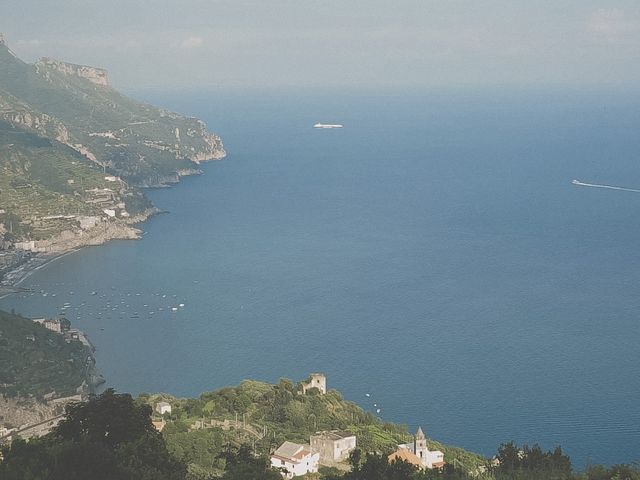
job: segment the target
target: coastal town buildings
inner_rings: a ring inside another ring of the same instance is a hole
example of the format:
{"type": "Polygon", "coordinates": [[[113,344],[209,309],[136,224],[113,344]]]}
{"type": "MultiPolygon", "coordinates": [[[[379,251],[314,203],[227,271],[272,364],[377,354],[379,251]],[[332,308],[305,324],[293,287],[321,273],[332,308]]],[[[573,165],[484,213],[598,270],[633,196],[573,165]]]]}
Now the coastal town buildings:
{"type": "Polygon", "coordinates": [[[389,456],[389,461],[401,459],[420,467],[429,469],[440,468],[445,465],[443,452],[438,450],[430,451],[427,446],[426,438],[421,428],[420,426],[414,436],[414,441],[410,443],[398,445],[398,450],[389,456]],[[417,458],[419,465],[415,462],[417,458]]]}
{"type": "Polygon", "coordinates": [[[156,412],[157,412],[161,415],[167,413],[171,414],[172,409],[170,404],[166,402],[162,401],[163,402],[158,402],[155,407],[156,412]]]}
{"type": "Polygon", "coordinates": [[[271,463],[272,467],[280,469],[284,478],[289,479],[309,473],[314,473],[318,471],[320,454],[313,451],[309,445],[304,445],[286,441],[271,455],[271,463]]]}
{"type": "Polygon", "coordinates": [[[16,428],[9,428],[4,426],[0,426],[0,438],[4,437],[8,437],[11,433],[17,430],[16,428]]]}
{"type": "Polygon", "coordinates": [[[328,431],[318,432],[310,437],[310,445],[312,450],[320,454],[320,462],[323,464],[329,464],[346,460],[350,452],[356,448],[356,436],[350,432],[334,430],[328,431]]]}
{"type": "Polygon", "coordinates": [[[88,230],[96,227],[100,221],[100,218],[96,216],[78,216],[77,219],[79,223],[80,228],[83,230],[88,230]]]}
{"type": "Polygon", "coordinates": [[[321,394],[326,394],[327,389],[326,388],[326,376],[321,373],[312,373],[309,378],[306,382],[302,382],[303,393],[305,393],[312,388],[317,388],[321,394]]]}
{"type": "Polygon", "coordinates": [[[69,329],[65,334],[65,341],[69,342],[74,340],[79,341],[86,347],[90,349],[91,351],[95,351],[95,347],[93,345],[89,340],[85,333],[77,329],[69,329]]]}
{"type": "Polygon", "coordinates": [[[32,241],[28,241],[18,242],[14,243],[14,247],[19,250],[30,251],[35,251],[35,241],[31,240],[32,241]]]}
{"type": "Polygon", "coordinates": [[[39,323],[49,330],[50,330],[56,333],[62,333],[62,328],[60,320],[54,319],[50,319],[41,318],[37,319],[33,319],[34,322],[39,323]]]}

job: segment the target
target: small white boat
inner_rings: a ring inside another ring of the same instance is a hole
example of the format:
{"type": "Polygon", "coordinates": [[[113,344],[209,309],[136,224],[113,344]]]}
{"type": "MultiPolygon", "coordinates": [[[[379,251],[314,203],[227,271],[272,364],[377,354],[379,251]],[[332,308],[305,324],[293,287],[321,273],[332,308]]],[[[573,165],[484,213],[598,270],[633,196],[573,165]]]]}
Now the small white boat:
{"type": "Polygon", "coordinates": [[[328,124],[316,123],[313,127],[313,128],[322,129],[326,129],[343,128],[343,125],[341,124],[328,124]]]}

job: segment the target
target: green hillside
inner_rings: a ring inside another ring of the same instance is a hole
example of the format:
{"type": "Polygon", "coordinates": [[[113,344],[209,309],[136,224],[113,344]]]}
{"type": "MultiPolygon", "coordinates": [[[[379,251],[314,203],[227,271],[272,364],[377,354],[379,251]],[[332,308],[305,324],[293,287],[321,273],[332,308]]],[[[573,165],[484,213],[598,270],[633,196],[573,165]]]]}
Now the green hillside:
{"type": "Polygon", "coordinates": [[[129,225],[149,214],[151,205],[138,187],[159,186],[177,182],[181,175],[198,173],[198,162],[222,158],[225,154],[220,138],[208,132],[203,122],[136,101],[117,92],[109,85],[105,70],[47,59],[29,65],[16,57],[4,42],[0,40],[0,248],[10,248],[18,242],[36,241],[38,251],[58,251],[89,244],[101,243],[112,238],[132,238],[137,234],[129,225]]]}
{"type": "Polygon", "coordinates": [[[73,395],[93,371],[92,351],[77,340],[66,342],[62,334],[50,331],[43,326],[23,317],[0,311],[0,394],[11,397],[18,396],[24,397],[31,396],[41,399],[45,395],[55,391],[58,396],[73,395]]]}
{"type": "Polygon", "coordinates": [[[38,125],[22,120],[20,124],[40,131],[47,130],[42,124],[58,123],[64,126],[69,137],[63,140],[71,145],[81,145],[89,158],[133,184],[158,184],[175,177],[178,171],[196,168],[196,161],[220,158],[225,155],[220,139],[207,131],[203,122],[154,107],[134,100],[119,93],[108,85],[94,83],[98,81],[106,81],[106,71],[43,58],[34,65],[28,64],[15,57],[6,45],[0,45],[0,102],[5,104],[4,118],[17,118],[10,113],[29,108],[34,112],[31,117],[37,117],[40,112],[52,118],[38,125]]]}
{"type": "MultiPolygon", "coordinates": [[[[0,214],[0,222],[4,224],[9,240],[42,240],[66,230],[77,228],[77,220],[61,218],[47,219],[52,216],[63,216],[71,214],[78,216],[103,216],[103,206],[98,203],[90,203],[96,189],[114,188],[112,184],[105,180],[101,168],[87,162],[79,153],[69,147],[49,138],[40,136],[0,120],[0,207],[5,212],[0,214]]],[[[127,210],[134,215],[143,206],[149,205],[140,193],[126,189],[115,194],[127,203],[127,210]]]]}
{"type": "MultiPolygon", "coordinates": [[[[151,422],[152,406],[147,404],[157,399],[145,395],[135,401],[129,394],[118,394],[109,389],[100,395],[88,397],[88,401],[67,405],[64,419],[46,436],[25,441],[18,438],[0,447],[0,478],[8,480],[39,480],[76,479],[123,480],[137,479],[170,480],[278,480],[282,478],[280,471],[271,467],[268,450],[253,441],[241,438],[242,426],[235,429],[208,428],[175,433],[177,420],[171,419],[161,435],[151,422]]],[[[616,465],[609,467],[590,465],[582,472],[574,472],[570,459],[559,446],[546,452],[538,446],[517,445],[511,442],[500,445],[491,466],[481,469],[469,469],[453,462],[440,469],[422,470],[404,461],[389,461],[384,449],[368,451],[361,447],[353,451],[345,465],[328,467],[322,465],[318,472],[295,478],[312,480],[639,480],[640,473],[637,465],[616,465]]],[[[207,395],[233,397],[232,390],[241,396],[248,390],[261,391],[261,396],[278,387],[252,382],[248,386],[245,381],[239,388],[221,390],[207,395]]],[[[352,405],[337,398],[335,392],[322,397],[332,406],[330,416],[352,410],[352,405]]],[[[194,405],[201,400],[178,400],[168,397],[176,409],[187,401],[194,405]]],[[[470,454],[480,462],[480,457],[470,454]]]]}
{"type": "MultiPolygon", "coordinates": [[[[224,446],[230,443],[238,445],[245,443],[255,444],[258,452],[267,454],[286,440],[308,444],[310,435],[320,430],[347,430],[356,434],[358,445],[363,451],[374,451],[391,453],[399,443],[404,443],[411,438],[406,426],[384,422],[354,403],[344,400],[338,391],[330,390],[324,396],[312,391],[302,395],[301,385],[285,379],[274,385],[255,381],[245,381],[238,385],[203,394],[197,399],[179,399],[165,394],[149,396],[143,394],[140,399],[153,406],[162,399],[172,405],[172,415],[166,415],[168,423],[163,432],[169,448],[177,457],[189,464],[191,469],[205,469],[214,472],[219,465],[213,461],[224,446]]],[[[479,455],[431,441],[428,446],[432,449],[439,449],[445,453],[445,460],[467,471],[475,471],[487,462],[479,455]]]]}

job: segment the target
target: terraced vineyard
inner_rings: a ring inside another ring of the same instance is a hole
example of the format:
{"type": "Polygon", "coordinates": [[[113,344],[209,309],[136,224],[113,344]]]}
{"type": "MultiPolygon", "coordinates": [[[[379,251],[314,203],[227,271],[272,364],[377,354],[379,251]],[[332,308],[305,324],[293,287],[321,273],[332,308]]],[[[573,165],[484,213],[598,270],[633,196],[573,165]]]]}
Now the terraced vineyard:
{"type": "Polygon", "coordinates": [[[97,205],[86,203],[89,196],[86,190],[109,188],[101,171],[83,161],[78,153],[65,146],[14,127],[5,122],[0,121],[0,205],[4,213],[0,215],[7,229],[16,235],[26,234],[35,240],[45,238],[75,226],[75,222],[63,219],[46,219],[46,217],[72,215],[99,215],[103,213],[97,205]]]}

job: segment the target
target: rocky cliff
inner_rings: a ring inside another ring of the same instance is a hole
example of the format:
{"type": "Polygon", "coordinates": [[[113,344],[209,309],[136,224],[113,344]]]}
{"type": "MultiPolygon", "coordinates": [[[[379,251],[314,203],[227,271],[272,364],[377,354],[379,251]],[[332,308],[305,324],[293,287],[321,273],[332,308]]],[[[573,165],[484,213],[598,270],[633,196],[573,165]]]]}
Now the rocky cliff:
{"type": "Polygon", "coordinates": [[[224,158],[225,152],[220,137],[209,131],[203,121],[140,102],[119,93],[109,83],[107,70],[45,58],[33,64],[24,63],[10,51],[4,38],[0,33],[0,224],[3,228],[0,244],[4,247],[14,245],[37,250],[56,251],[102,242],[112,238],[135,238],[140,233],[131,226],[132,220],[152,207],[139,188],[165,186],[179,181],[182,176],[201,173],[200,162],[224,158]],[[81,227],[79,218],[98,218],[101,228],[94,231],[81,227]]]}
{"type": "Polygon", "coordinates": [[[4,42],[0,44],[0,117],[16,126],[26,127],[45,137],[50,137],[69,146],[110,173],[123,178],[130,184],[148,185],[156,178],[173,177],[179,172],[194,169],[199,162],[223,158],[226,154],[219,136],[208,131],[204,122],[140,102],[121,94],[109,85],[107,70],[45,58],[32,65],[26,63],[15,57],[4,42]]]}
{"type": "Polygon", "coordinates": [[[82,65],[73,64],[52,59],[44,57],[34,65],[37,71],[41,71],[44,77],[48,78],[48,71],[52,69],[64,75],[71,76],[75,76],[87,80],[96,85],[105,86],[109,85],[106,69],[82,65]]]}

